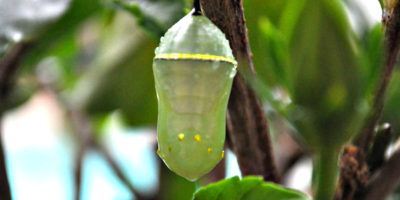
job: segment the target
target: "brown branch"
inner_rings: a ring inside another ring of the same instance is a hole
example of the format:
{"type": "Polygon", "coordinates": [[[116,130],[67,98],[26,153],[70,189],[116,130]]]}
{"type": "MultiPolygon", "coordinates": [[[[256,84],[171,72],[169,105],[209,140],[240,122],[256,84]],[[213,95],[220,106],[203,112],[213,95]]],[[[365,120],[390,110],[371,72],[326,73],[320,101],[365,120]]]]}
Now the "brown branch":
{"type": "Polygon", "coordinates": [[[386,95],[387,89],[397,62],[400,48],[400,4],[398,0],[397,0],[389,16],[386,23],[385,40],[385,61],[384,65],[382,69],[381,78],[375,94],[372,110],[367,119],[361,131],[359,136],[356,140],[355,143],[359,148],[365,152],[367,152],[372,140],[374,133],[375,128],[380,120],[383,111],[386,95]]]}
{"type": "Polygon", "coordinates": [[[83,112],[72,109],[70,109],[70,119],[74,125],[75,129],[79,134],[81,144],[77,153],[77,156],[75,170],[75,185],[76,183],[75,199],[80,200],[81,185],[82,163],[85,154],[91,145],[102,154],[111,168],[115,174],[119,179],[130,191],[138,200],[147,200],[153,198],[148,198],[141,195],[133,186],[121,168],[106,147],[105,147],[99,142],[93,138],[94,132],[89,118],[83,112]]]}
{"type": "MultiPolygon", "coordinates": [[[[269,136],[267,123],[259,100],[252,89],[245,82],[241,74],[237,74],[234,80],[228,106],[227,126],[230,127],[227,132],[234,151],[238,158],[240,168],[243,175],[262,175],[265,180],[279,182],[279,176],[275,164],[269,136]]],[[[206,16],[224,32],[230,43],[233,53],[239,64],[239,69],[254,71],[251,52],[248,40],[242,4],[242,0],[202,0],[201,5],[206,16]]]]}
{"type": "Polygon", "coordinates": [[[0,64],[0,100],[1,110],[5,109],[5,101],[13,87],[16,73],[18,72],[20,65],[21,60],[32,46],[32,44],[30,43],[22,43],[16,45],[1,59],[0,64]]]}
{"type": "MultiPolygon", "coordinates": [[[[11,90],[13,89],[15,77],[19,69],[21,60],[25,55],[28,50],[32,45],[28,43],[23,43],[14,46],[0,61],[0,119],[7,106],[7,100],[11,90]]],[[[0,131],[0,199],[9,200],[11,199],[11,195],[6,167],[5,160],[5,154],[2,142],[2,131],[0,131]]]]}
{"type": "Polygon", "coordinates": [[[261,156],[261,151],[258,146],[255,119],[252,113],[251,107],[248,97],[248,91],[243,81],[240,76],[237,76],[235,80],[238,80],[232,87],[231,97],[230,98],[228,107],[229,121],[227,121],[229,127],[231,127],[228,132],[231,143],[234,151],[238,158],[238,162],[243,175],[262,175],[265,177],[269,177],[269,173],[264,174],[264,168],[261,156]]]}
{"type": "Polygon", "coordinates": [[[357,199],[358,191],[366,186],[368,182],[369,174],[368,167],[364,159],[363,151],[359,150],[356,146],[349,146],[345,148],[340,160],[340,177],[337,191],[336,195],[335,200],[350,200],[357,199]]]}
{"type": "MultiPolygon", "coordinates": [[[[93,134],[92,132],[92,128],[88,118],[80,112],[72,109],[69,109],[69,119],[70,119],[74,129],[78,136],[80,144],[79,145],[75,160],[74,172],[75,194],[75,200],[77,200],[81,199],[81,189],[82,171],[82,167],[85,153],[86,153],[91,142],[91,137],[93,134]]],[[[55,94],[57,93],[52,93],[55,94]]]]}
{"type": "Polygon", "coordinates": [[[362,200],[385,200],[396,188],[400,183],[400,150],[397,150],[391,157],[384,165],[384,166],[373,175],[367,187],[362,194],[364,194],[362,200]]]}

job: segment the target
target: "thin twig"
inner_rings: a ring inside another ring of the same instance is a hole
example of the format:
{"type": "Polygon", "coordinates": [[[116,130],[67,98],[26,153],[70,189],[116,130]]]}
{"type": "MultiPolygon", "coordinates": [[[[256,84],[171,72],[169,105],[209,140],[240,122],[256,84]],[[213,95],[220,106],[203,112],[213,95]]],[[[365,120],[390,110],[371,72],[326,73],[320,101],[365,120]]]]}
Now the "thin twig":
{"type": "Polygon", "coordinates": [[[106,147],[105,147],[99,142],[93,138],[94,132],[89,118],[81,110],[81,112],[71,109],[71,120],[75,126],[76,130],[79,134],[81,138],[81,144],[77,156],[77,162],[75,168],[76,169],[75,174],[75,181],[77,189],[75,196],[77,200],[80,200],[81,184],[82,164],[84,155],[87,151],[91,145],[102,154],[111,168],[115,174],[119,179],[129,190],[131,194],[135,196],[137,200],[143,200],[152,199],[143,196],[134,188],[132,183],[129,180],[126,175],[106,147]]]}
{"type": "MultiPolygon", "coordinates": [[[[279,182],[279,176],[275,164],[267,123],[259,100],[254,92],[245,82],[241,74],[237,74],[234,80],[228,106],[228,113],[229,117],[227,121],[228,127],[232,127],[226,132],[229,134],[230,143],[236,155],[237,155],[240,168],[243,175],[262,175],[265,180],[279,182]]],[[[239,69],[254,71],[252,56],[249,45],[242,4],[242,0],[202,0],[201,5],[205,15],[224,32],[230,43],[233,53],[239,64],[239,69]]]]}
{"type": "MultiPolygon", "coordinates": [[[[351,199],[355,196],[357,196],[365,194],[364,189],[365,185],[368,184],[363,182],[359,175],[364,173],[364,163],[366,163],[366,156],[374,137],[375,129],[381,117],[383,111],[387,89],[397,62],[400,48],[400,4],[398,0],[396,0],[395,4],[389,9],[386,7],[382,17],[386,27],[384,44],[385,46],[385,58],[382,69],[380,80],[376,90],[371,111],[368,116],[359,134],[354,141],[355,146],[360,156],[356,156],[353,160],[349,160],[348,164],[355,163],[357,167],[355,167],[350,170],[344,171],[342,170],[340,177],[340,182],[337,196],[343,198],[338,198],[339,200],[346,199],[343,197],[347,197],[351,199]]],[[[347,169],[352,166],[343,168],[347,169]]],[[[387,166],[389,168],[395,166],[387,166]]]]}
{"type": "MultiPolygon", "coordinates": [[[[2,115],[5,110],[7,106],[7,100],[10,92],[13,88],[15,77],[20,67],[20,63],[22,59],[25,55],[28,50],[32,45],[29,43],[22,43],[16,45],[1,59],[0,64],[0,118],[2,118],[2,115]]],[[[5,200],[11,200],[11,194],[10,189],[6,167],[5,158],[5,154],[2,142],[2,131],[0,131],[0,199],[5,200]]]]}
{"type": "Polygon", "coordinates": [[[78,133],[79,142],[80,142],[76,156],[74,171],[75,193],[75,200],[77,200],[81,199],[81,192],[82,168],[84,156],[87,151],[89,146],[91,142],[92,128],[90,123],[89,122],[87,117],[80,112],[72,109],[70,109],[69,112],[69,117],[74,128],[76,133],[78,133]]]}
{"type": "Polygon", "coordinates": [[[13,87],[16,73],[17,73],[20,67],[20,63],[22,59],[28,51],[33,45],[32,43],[23,43],[15,45],[1,60],[0,63],[0,100],[1,110],[5,109],[5,101],[13,87]]]}
{"type": "Polygon", "coordinates": [[[93,138],[94,132],[89,118],[81,110],[81,112],[74,110],[70,110],[71,114],[71,120],[73,123],[77,132],[78,132],[81,138],[81,145],[78,151],[75,175],[75,181],[77,189],[75,196],[77,200],[79,200],[81,189],[80,187],[81,185],[82,162],[84,155],[87,151],[91,145],[102,154],[111,168],[115,174],[119,179],[130,191],[138,200],[149,199],[141,195],[137,191],[127,177],[119,165],[115,160],[109,151],[99,142],[93,138]]]}
{"type": "Polygon", "coordinates": [[[153,198],[151,197],[145,197],[141,195],[140,194],[133,186],[121,168],[108,150],[105,146],[101,145],[101,143],[95,140],[93,140],[93,145],[104,157],[114,172],[115,174],[123,184],[125,184],[131,192],[133,194],[134,194],[137,200],[149,200],[153,198]]]}
{"type": "Polygon", "coordinates": [[[75,194],[75,199],[79,200],[81,196],[81,187],[82,169],[82,165],[85,153],[88,151],[89,147],[93,147],[101,153],[104,157],[111,168],[115,174],[124,185],[130,190],[131,194],[135,196],[137,200],[153,200],[153,197],[146,197],[137,192],[125,174],[122,169],[112,156],[112,154],[99,142],[92,137],[96,134],[93,129],[92,124],[90,119],[84,111],[76,109],[69,105],[59,94],[56,89],[45,83],[41,82],[42,86],[60,102],[64,107],[68,113],[68,116],[73,126],[74,130],[78,134],[77,136],[80,142],[77,153],[76,158],[74,170],[75,194]]]}
{"type": "Polygon", "coordinates": [[[81,197],[81,189],[82,171],[83,161],[86,150],[85,145],[81,144],[78,149],[75,159],[74,174],[74,183],[75,188],[74,197],[75,200],[79,200],[81,197]]]}
{"type": "Polygon", "coordinates": [[[400,48],[400,4],[397,0],[391,13],[386,25],[385,40],[385,62],[383,67],[380,81],[375,94],[374,99],[372,110],[363,127],[358,138],[356,139],[355,143],[359,148],[365,152],[367,152],[372,140],[374,133],[375,128],[380,120],[383,111],[386,95],[387,89],[397,62],[400,48]]]}
{"type": "Polygon", "coordinates": [[[396,188],[400,183],[400,150],[397,150],[391,157],[384,165],[381,169],[376,172],[371,179],[366,189],[362,192],[364,196],[363,200],[385,200],[396,188]]]}

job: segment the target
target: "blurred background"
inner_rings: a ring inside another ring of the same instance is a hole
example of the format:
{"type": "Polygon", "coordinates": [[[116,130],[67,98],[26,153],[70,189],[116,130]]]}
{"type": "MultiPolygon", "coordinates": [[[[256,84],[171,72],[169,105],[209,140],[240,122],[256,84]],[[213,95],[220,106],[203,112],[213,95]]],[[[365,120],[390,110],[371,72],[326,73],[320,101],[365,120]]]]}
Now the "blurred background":
{"type": "MultiPolygon", "coordinates": [[[[74,199],[77,171],[81,165],[81,198],[101,200],[134,198],[132,191],[145,197],[157,195],[157,199],[190,199],[195,189],[195,185],[169,171],[156,154],[157,143],[156,136],[157,104],[152,69],[152,59],[160,38],[168,28],[190,11],[192,0],[0,0],[0,58],[20,44],[28,49],[21,58],[16,84],[7,102],[3,116],[2,129],[7,168],[13,197],[17,200],[35,199],[48,200],[74,199]],[[113,165],[117,165],[132,188],[119,176],[113,165]]],[[[362,107],[367,103],[380,66],[382,30],[381,26],[382,10],[378,0],[344,0],[335,8],[305,0],[244,0],[244,4],[250,43],[258,76],[257,91],[263,100],[265,111],[269,120],[277,162],[283,176],[283,185],[306,192],[310,190],[312,163],[309,151],[318,148],[315,143],[325,138],[312,138],[306,122],[296,123],[300,115],[294,103],[306,107],[320,97],[312,93],[307,85],[316,85],[318,73],[312,68],[306,68],[307,79],[297,78],[295,70],[290,72],[290,66],[300,66],[303,59],[315,59],[315,66],[320,66],[325,57],[333,58],[325,65],[336,66],[342,62],[350,63],[355,60],[362,88],[356,103],[362,107]],[[320,39],[320,45],[315,48],[307,48],[314,43],[314,36],[320,39]],[[354,54],[341,55],[342,48],[351,49],[354,54]],[[296,54],[307,55],[300,59],[296,54]],[[293,127],[300,127],[293,132],[293,127]]],[[[400,127],[400,73],[396,72],[390,91],[384,117],[397,131],[400,127]]],[[[215,170],[201,180],[201,185],[227,177],[240,175],[235,155],[227,149],[227,156],[215,170]]],[[[311,109],[316,116],[330,112],[343,104],[347,92],[352,90],[335,85],[331,87],[333,96],[327,101],[331,107],[322,106],[311,109]]],[[[326,77],[336,81],[335,76],[326,77]]],[[[337,72],[329,69],[329,74],[337,72]]]]}

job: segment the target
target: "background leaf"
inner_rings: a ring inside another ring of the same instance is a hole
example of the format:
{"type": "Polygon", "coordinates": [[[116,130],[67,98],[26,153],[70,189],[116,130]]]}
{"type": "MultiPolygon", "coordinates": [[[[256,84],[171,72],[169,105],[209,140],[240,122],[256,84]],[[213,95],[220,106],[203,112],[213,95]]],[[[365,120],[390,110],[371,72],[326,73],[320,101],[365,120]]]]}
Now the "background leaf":
{"type": "Polygon", "coordinates": [[[0,47],[0,54],[4,52],[7,48],[7,43],[14,43],[29,39],[35,36],[40,28],[43,28],[51,22],[57,19],[67,8],[69,4],[70,0],[40,0],[36,1],[22,0],[15,0],[11,1],[5,0],[0,0],[0,47]]]}
{"type": "Polygon", "coordinates": [[[24,60],[24,65],[26,70],[29,70],[36,65],[39,61],[47,56],[51,55],[55,49],[52,48],[59,48],[60,44],[64,44],[65,40],[71,39],[71,35],[75,34],[80,25],[86,20],[103,9],[100,4],[98,0],[88,0],[84,1],[76,0],[72,0],[68,9],[56,22],[50,26],[44,28],[38,34],[37,32],[36,38],[33,38],[36,44],[41,44],[34,46],[24,60]]]}

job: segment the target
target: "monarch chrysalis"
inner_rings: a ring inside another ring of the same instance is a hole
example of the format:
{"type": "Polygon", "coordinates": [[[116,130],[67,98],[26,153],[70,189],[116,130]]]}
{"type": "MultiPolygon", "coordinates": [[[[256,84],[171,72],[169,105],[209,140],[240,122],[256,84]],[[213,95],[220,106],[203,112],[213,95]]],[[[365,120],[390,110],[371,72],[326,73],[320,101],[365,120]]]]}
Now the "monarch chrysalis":
{"type": "Polygon", "coordinates": [[[158,122],[157,127],[159,148],[158,153],[168,167],[173,171],[189,180],[194,181],[211,170],[223,158],[223,149],[225,137],[225,120],[227,105],[233,78],[236,73],[236,62],[232,54],[229,44],[224,35],[209,19],[192,11],[169,29],[161,40],[160,44],[155,53],[153,68],[158,101],[158,122]]]}

